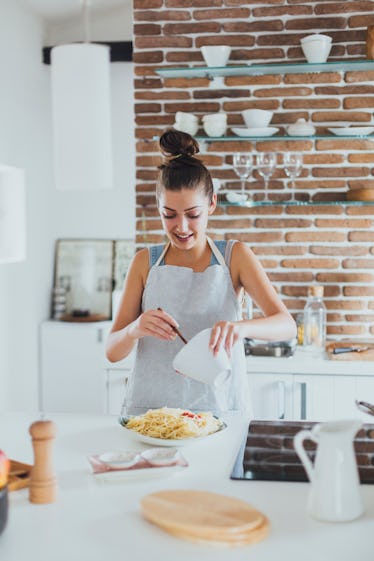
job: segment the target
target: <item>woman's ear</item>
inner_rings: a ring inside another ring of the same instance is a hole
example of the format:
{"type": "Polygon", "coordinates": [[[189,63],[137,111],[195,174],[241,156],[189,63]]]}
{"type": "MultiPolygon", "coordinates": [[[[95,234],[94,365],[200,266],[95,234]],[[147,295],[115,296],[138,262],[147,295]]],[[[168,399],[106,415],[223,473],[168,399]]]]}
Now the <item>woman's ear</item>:
{"type": "Polygon", "coordinates": [[[208,214],[211,215],[214,211],[216,209],[217,203],[217,194],[215,193],[213,193],[210,205],[209,204],[208,214]]]}

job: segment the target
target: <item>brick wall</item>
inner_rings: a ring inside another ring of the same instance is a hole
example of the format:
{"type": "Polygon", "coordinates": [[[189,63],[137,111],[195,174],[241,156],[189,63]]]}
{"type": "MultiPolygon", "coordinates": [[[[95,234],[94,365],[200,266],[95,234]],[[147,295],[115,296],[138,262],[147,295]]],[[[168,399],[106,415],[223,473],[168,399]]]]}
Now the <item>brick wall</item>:
{"type": "MultiPolygon", "coordinates": [[[[204,65],[199,48],[204,45],[227,44],[233,47],[229,63],[305,61],[299,43],[300,38],[314,32],[326,33],[333,38],[333,46],[329,60],[365,59],[366,26],[374,24],[374,2],[361,0],[349,1],[267,0],[134,0],[135,111],[137,147],[137,208],[137,247],[163,242],[164,238],[155,203],[155,182],[160,159],[156,142],[151,139],[173,124],[176,110],[185,111],[201,116],[219,111],[227,112],[229,127],[243,124],[241,110],[255,107],[274,111],[272,123],[282,129],[300,117],[311,120],[321,135],[330,127],[344,123],[367,125],[373,123],[374,97],[374,72],[333,72],[321,74],[301,74],[236,77],[225,78],[223,89],[211,89],[207,79],[161,78],[152,70],[162,66],[204,65]]],[[[267,207],[244,208],[231,205],[218,207],[209,224],[210,234],[214,239],[235,238],[247,242],[257,255],[290,311],[295,314],[304,307],[308,284],[315,282],[324,284],[329,337],[365,339],[374,336],[374,206],[329,205],[297,207],[282,205],[267,207]]],[[[283,170],[282,151],[303,151],[303,172],[296,182],[297,198],[313,201],[344,200],[347,189],[374,188],[374,140],[336,139],[291,141],[276,140],[253,143],[248,141],[214,142],[202,146],[202,156],[213,176],[220,179],[223,190],[239,189],[240,183],[230,165],[234,151],[278,151],[278,167],[269,185],[269,197],[276,202],[289,198],[290,183],[283,170]]],[[[255,168],[249,185],[254,199],[262,200],[264,196],[263,182],[255,168]]]]}

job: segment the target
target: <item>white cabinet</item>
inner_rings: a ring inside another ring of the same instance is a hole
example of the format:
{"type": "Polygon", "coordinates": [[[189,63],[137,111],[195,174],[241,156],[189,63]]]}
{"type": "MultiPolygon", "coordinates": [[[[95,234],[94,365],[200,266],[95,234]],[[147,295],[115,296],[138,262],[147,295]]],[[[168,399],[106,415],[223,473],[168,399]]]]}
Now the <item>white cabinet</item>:
{"type": "Polygon", "coordinates": [[[110,365],[105,356],[105,344],[112,322],[74,323],[53,321],[42,322],[40,333],[41,381],[41,406],[45,411],[58,412],[85,413],[103,414],[120,412],[120,404],[124,396],[125,380],[132,367],[133,357],[131,356],[115,365],[110,365]]]}
{"type": "Polygon", "coordinates": [[[370,417],[358,410],[355,404],[356,399],[367,401],[374,403],[374,368],[372,376],[366,376],[330,374],[309,374],[264,372],[255,374],[248,373],[252,399],[254,418],[259,419],[277,419],[323,421],[346,418],[360,418],[364,421],[370,422],[370,417]]]}

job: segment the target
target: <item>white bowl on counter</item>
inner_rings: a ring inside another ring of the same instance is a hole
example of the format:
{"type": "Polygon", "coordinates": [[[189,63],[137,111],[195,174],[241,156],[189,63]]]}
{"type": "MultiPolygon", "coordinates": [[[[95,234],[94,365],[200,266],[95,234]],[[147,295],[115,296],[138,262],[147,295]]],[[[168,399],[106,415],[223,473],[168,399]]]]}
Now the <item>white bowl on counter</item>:
{"type": "Polygon", "coordinates": [[[332,40],[329,36],[321,34],[314,34],[306,37],[300,40],[302,50],[308,63],[322,63],[326,62],[330,53],[332,45],[332,40]]]}

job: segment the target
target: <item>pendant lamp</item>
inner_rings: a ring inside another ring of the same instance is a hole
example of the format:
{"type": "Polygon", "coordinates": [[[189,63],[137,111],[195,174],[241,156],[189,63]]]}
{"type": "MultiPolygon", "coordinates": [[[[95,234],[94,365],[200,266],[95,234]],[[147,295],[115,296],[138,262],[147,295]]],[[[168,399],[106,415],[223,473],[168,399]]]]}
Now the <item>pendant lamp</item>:
{"type": "Polygon", "coordinates": [[[18,262],[24,260],[26,255],[26,235],[25,202],[24,175],[23,170],[13,167],[4,165],[0,165],[0,264],[7,263],[18,262]]]}
{"type": "MultiPolygon", "coordinates": [[[[52,116],[55,181],[57,189],[66,190],[84,190],[107,189],[113,187],[112,172],[112,150],[110,96],[110,55],[108,46],[89,43],[87,37],[87,23],[86,26],[86,43],[68,44],[54,47],[51,52],[52,116]]],[[[83,12],[87,13],[85,1],[83,12]]]]}

